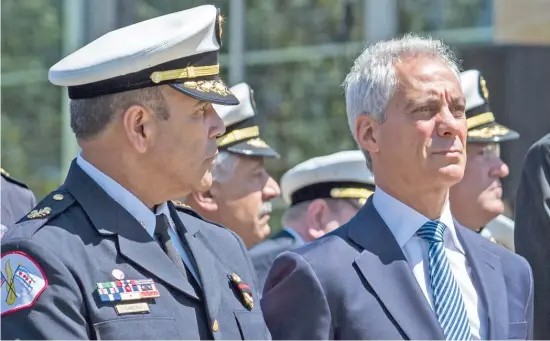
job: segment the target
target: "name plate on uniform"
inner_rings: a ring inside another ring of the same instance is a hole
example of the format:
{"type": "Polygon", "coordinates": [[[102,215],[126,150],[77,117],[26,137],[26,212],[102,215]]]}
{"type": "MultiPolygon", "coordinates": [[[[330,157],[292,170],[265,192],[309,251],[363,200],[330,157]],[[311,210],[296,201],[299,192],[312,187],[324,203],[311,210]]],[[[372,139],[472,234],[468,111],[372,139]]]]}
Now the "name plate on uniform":
{"type": "Polygon", "coordinates": [[[117,314],[117,315],[130,314],[134,314],[138,313],[145,314],[150,312],[148,304],[144,302],[139,302],[141,303],[133,303],[121,304],[115,305],[115,310],[117,314]]]}

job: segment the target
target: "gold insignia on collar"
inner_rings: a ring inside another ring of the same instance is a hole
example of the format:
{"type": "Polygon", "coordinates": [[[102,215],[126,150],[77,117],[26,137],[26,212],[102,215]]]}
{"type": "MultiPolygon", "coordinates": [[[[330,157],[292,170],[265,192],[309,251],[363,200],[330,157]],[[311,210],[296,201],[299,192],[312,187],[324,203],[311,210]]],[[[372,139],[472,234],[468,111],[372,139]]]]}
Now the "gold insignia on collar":
{"type": "Polygon", "coordinates": [[[487,100],[489,99],[489,91],[488,91],[485,79],[482,77],[480,77],[480,84],[483,97],[487,100]]]}
{"type": "Polygon", "coordinates": [[[0,168],[0,173],[4,174],[5,176],[9,176],[11,175],[2,168],[0,168]]]}
{"type": "Polygon", "coordinates": [[[179,200],[172,200],[172,203],[177,207],[190,209],[192,208],[188,205],[187,205],[181,201],[179,200]]]}
{"type": "Polygon", "coordinates": [[[51,212],[52,211],[50,207],[45,207],[43,208],[38,210],[34,210],[30,212],[27,216],[27,218],[32,219],[38,218],[42,218],[48,216],[51,212]]]}

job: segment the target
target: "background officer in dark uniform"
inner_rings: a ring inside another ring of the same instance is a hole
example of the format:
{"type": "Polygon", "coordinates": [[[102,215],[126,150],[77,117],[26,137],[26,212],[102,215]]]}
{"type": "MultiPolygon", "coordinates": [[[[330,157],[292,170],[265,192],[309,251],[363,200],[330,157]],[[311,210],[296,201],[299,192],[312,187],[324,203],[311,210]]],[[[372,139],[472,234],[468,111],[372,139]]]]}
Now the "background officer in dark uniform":
{"type": "MultiPolygon", "coordinates": [[[[0,168],[1,178],[1,223],[5,228],[13,224],[31,210],[36,204],[36,198],[30,189],[23,183],[11,177],[4,169],[0,168]]],[[[3,230],[0,235],[4,233],[3,230]]]]}
{"type": "Polygon", "coordinates": [[[468,70],[461,73],[461,85],[466,101],[466,112],[468,129],[467,138],[467,161],[463,179],[449,190],[449,198],[452,212],[456,220],[462,225],[476,231],[480,231],[482,235],[505,246],[511,250],[514,250],[514,226],[513,221],[502,214],[505,208],[502,198],[502,185],[500,179],[509,175],[509,168],[500,156],[500,143],[520,138],[518,133],[498,123],[489,105],[489,91],[486,83],[479,70],[468,70]]]}
{"type": "Polygon", "coordinates": [[[550,339],[550,237],[550,132],[531,146],[527,152],[524,162],[516,198],[515,217],[517,227],[515,231],[515,249],[518,254],[526,258],[532,268],[535,287],[534,298],[535,302],[534,311],[534,328],[533,339],[538,340],[550,339]]]}
{"type": "Polygon", "coordinates": [[[220,18],[216,7],[206,5],[156,18],[108,33],[65,58],[50,69],[49,78],[52,83],[68,87],[71,100],[71,126],[83,151],[72,164],[64,184],[38,204],[26,217],[6,233],[2,241],[2,303],[1,339],[265,339],[270,337],[257,302],[257,290],[253,285],[254,271],[241,239],[231,231],[205,220],[183,205],[168,201],[198,190],[206,190],[211,184],[210,171],[217,151],[216,137],[224,132],[223,122],[212,108],[212,103],[234,105],[240,103],[219,77],[218,53],[221,42],[220,18]]]}
{"type": "Polygon", "coordinates": [[[252,89],[245,82],[232,86],[231,90],[239,100],[240,104],[236,106],[226,106],[214,105],[215,109],[222,119],[226,128],[226,132],[216,140],[220,151],[212,168],[213,184],[209,190],[204,192],[195,192],[186,198],[185,202],[207,219],[220,223],[240,236],[248,249],[266,238],[270,232],[269,220],[272,209],[271,200],[279,196],[280,189],[277,183],[268,173],[265,166],[265,158],[279,158],[278,153],[273,149],[261,138],[260,133],[257,110],[252,89]]]}
{"type": "Polygon", "coordinates": [[[270,239],[263,242],[250,249],[250,254],[257,273],[259,286],[262,289],[270,269],[276,257],[284,251],[290,250],[316,239],[348,222],[358,211],[375,189],[374,177],[367,167],[365,158],[361,151],[357,150],[339,152],[306,160],[287,171],[281,178],[281,187],[284,200],[289,206],[286,210],[283,217],[283,230],[270,239]]]}

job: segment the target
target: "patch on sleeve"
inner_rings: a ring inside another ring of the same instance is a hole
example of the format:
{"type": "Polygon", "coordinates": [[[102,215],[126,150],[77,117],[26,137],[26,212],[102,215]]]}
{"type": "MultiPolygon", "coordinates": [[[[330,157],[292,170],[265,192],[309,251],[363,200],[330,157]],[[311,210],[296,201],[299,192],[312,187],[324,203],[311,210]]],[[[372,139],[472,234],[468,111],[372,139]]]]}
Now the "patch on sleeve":
{"type": "Polygon", "coordinates": [[[47,286],[48,282],[43,270],[35,260],[25,253],[20,251],[9,251],[1,255],[1,309],[1,315],[9,314],[22,309],[30,307],[35,304],[39,296],[43,293],[47,286]]]}

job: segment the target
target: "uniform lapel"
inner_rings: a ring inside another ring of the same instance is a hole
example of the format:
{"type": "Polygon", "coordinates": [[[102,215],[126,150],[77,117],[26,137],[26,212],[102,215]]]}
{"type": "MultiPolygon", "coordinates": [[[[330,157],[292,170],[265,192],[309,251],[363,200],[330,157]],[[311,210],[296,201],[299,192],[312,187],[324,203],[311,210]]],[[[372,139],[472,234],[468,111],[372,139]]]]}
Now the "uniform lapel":
{"type": "Polygon", "coordinates": [[[373,206],[371,197],[361,210],[348,224],[348,235],[353,241],[363,248],[362,252],[355,258],[355,266],[375,292],[383,304],[409,339],[444,339],[444,335],[435,315],[425,298],[415,278],[403,253],[389,229],[373,206]]]}
{"type": "Polygon", "coordinates": [[[200,279],[200,283],[202,288],[210,320],[214,320],[218,312],[221,300],[221,292],[219,288],[224,279],[219,277],[218,270],[215,257],[208,246],[202,240],[200,232],[200,225],[206,223],[185,213],[179,212],[175,213],[172,203],[168,203],[173,216],[177,215],[180,218],[174,220],[182,241],[187,243],[194,259],[200,279]]]}
{"type": "Polygon", "coordinates": [[[506,289],[502,270],[500,257],[494,254],[483,247],[480,242],[483,237],[472,232],[461,226],[457,226],[457,234],[465,251],[467,260],[471,267],[474,275],[481,287],[481,295],[487,308],[487,313],[489,320],[489,339],[498,340],[507,338],[509,324],[507,299],[502,294],[506,293],[506,289]]]}
{"type": "Polygon", "coordinates": [[[79,203],[98,232],[103,235],[116,235],[121,255],[177,290],[195,299],[199,299],[181,272],[169,259],[158,245],[136,219],[114,200],[73,161],[64,186],[79,203]]]}

